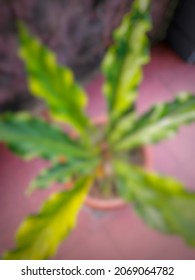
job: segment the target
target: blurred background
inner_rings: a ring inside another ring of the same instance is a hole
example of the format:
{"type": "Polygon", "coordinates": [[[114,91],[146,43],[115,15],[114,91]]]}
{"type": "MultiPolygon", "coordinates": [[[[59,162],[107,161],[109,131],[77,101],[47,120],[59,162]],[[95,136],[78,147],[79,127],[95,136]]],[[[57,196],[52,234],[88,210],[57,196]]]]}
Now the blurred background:
{"type": "MultiPolygon", "coordinates": [[[[75,0],[44,0],[40,1],[36,0],[0,0],[0,84],[0,112],[8,110],[19,110],[25,108],[32,108],[38,105],[36,100],[28,94],[23,66],[17,56],[17,45],[16,22],[18,19],[23,20],[34,34],[57,53],[60,63],[68,65],[75,71],[77,79],[83,82],[90,77],[93,72],[98,69],[102,58],[106,49],[112,42],[112,31],[120,22],[124,14],[129,11],[132,0],[87,0],[83,1],[75,0]]],[[[178,0],[162,0],[160,1],[153,1],[152,8],[153,29],[150,33],[151,42],[154,44],[166,38],[166,32],[173,16],[174,10],[177,4],[178,0]]]]}
{"type": "MultiPolygon", "coordinates": [[[[29,94],[22,62],[17,58],[17,38],[16,21],[19,19],[24,21],[32,32],[57,53],[59,63],[69,65],[74,71],[77,79],[86,87],[89,97],[88,113],[92,116],[103,115],[106,111],[104,101],[101,95],[101,86],[104,78],[98,73],[101,60],[106,50],[112,43],[112,31],[120,22],[123,16],[130,8],[132,0],[87,0],[83,1],[75,0],[16,0],[0,0],[0,112],[27,110],[41,114],[44,109],[43,104],[29,94]]],[[[79,216],[78,227],[60,248],[57,259],[195,259],[195,250],[188,247],[179,238],[162,235],[146,227],[134,212],[130,205],[114,212],[101,213],[84,207],[79,216]]],[[[151,13],[153,22],[153,28],[149,35],[152,47],[150,64],[144,68],[144,79],[141,87],[137,106],[140,113],[153,104],[163,100],[170,100],[180,91],[187,90],[195,92],[195,35],[194,31],[195,21],[195,4],[193,0],[153,0],[151,13]]],[[[30,198],[26,198],[24,194],[26,188],[29,183],[46,163],[41,160],[35,160],[27,163],[15,156],[0,144],[0,254],[6,249],[13,246],[13,236],[21,220],[29,213],[38,210],[40,203],[51,191],[38,192],[30,198]]],[[[154,169],[160,173],[173,176],[182,181],[188,188],[195,190],[194,184],[195,180],[195,124],[188,127],[182,128],[176,139],[163,142],[151,148],[151,152],[154,169]]]]}

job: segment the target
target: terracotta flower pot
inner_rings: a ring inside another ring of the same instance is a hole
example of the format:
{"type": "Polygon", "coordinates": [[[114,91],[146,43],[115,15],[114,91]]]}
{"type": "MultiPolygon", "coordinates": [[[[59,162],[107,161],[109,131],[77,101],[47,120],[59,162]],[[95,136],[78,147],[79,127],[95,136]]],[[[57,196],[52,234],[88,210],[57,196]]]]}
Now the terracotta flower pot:
{"type": "MultiPolygon", "coordinates": [[[[121,198],[103,199],[93,197],[89,195],[86,199],[85,204],[90,207],[99,210],[111,210],[126,206],[126,202],[122,199],[121,198]]],[[[147,170],[151,169],[152,165],[152,161],[150,148],[147,146],[143,146],[141,149],[142,154],[143,158],[143,162],[142,167],[147,170]]],[[[94,119],[94,123],[97,125],[102,125],[106,123],[106,118],[105,116],[101,116],[94,119]]]]}

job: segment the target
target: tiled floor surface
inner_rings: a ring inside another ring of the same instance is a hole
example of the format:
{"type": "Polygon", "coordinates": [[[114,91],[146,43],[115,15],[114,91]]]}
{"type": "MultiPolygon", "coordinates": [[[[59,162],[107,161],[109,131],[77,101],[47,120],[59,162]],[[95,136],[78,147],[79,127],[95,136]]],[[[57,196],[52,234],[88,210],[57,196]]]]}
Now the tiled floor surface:
{"type": "MultiPolygon", "coordinates": [[[[80,213],[77,227],[67,240],[61,245],[59,251],[56,256],[57,259],[195,259],[195,250],[186,246],[183,241],[178,238],[160,234],[146,227],[135,213],[131,206],[127,206],[119,210],[104,213],[95,211],[90,209],[85,206],[80,213]]],[[[41,202],[51,191],[47,191],[34,193],[29,199],[24,196],[24,192],[29,182],[37,173],[40,167],[44,167],[45,163],[40,160],[36,160],[26,163],[9,152],[2,144],[0,147],[0,254],[6,249],[14,245],[13,236],[18,225],[27,214],[38,209],[41,202]]],[[[169,48],[162,44],[153,49],[151,63],[145,67],[144,73],[145,73],[138,100],[138,109],[141,113],[151,105],[162,100],[170,100],[180,91],[187,90],[195,92],[195,66],[186,64],[175,55],[169,48]]],[[[151,147],[151,151],[153,160],[153,168],[161,173],[174,176],[184,182],[187,187],[195,190],[195,124],[181,129],[176,138],[164,142],[151,147]]],[[[105,114],[105,105],[100,93],[101,89],[102,78],[98,77],[92,82],[87,87],[90,99],[88,111],[93,116],[105,114]]]]}

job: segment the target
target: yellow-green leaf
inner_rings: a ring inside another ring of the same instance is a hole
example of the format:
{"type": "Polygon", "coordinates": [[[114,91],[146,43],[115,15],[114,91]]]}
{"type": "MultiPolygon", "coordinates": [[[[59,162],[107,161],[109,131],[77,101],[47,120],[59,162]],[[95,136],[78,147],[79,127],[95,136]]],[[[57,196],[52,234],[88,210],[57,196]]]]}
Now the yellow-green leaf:
{"type": "Polygon", "coordinates": [[[112,125],[126,113],[134,107],[134,103],[137,93],[138,87],[142,78],[142,66],[149,61],[149,43],[146,34],[151,28],[149,13],[150,0],[135,0],[133,4],[131,12],[124,17],[121,24],[114,32],[114,44],[108,50],[102,65],[103,72],[106,78],[103,90],[105,94],[107,101],[110,116],[110,120],[112,125]]]}
{"type": "Polygon", "coordinates": [[[195,246],[195,194],[186,190],[183,185],[174,179],[161,176],[150,172],[146,172],[139,168],[120,161],[115,161],[115,169],[118,176],[119,190],[120,195],[128,202],[132,202],[135,208],[138,213],[148,225],[165,233],[178,235],[184,239],[189,245],[195,246]]]}
{"type": "Polygon", "coordinates": [[[53,117],[61,121],[65,121],[69,124],[72,125],[83,134],[86,133],[85,130],[89,125],[89,121],[83,110],[85,108],[87,100],[85,92],[81,88],[74,80],[74,76],[71,70],[65,67],[58,65],[56,59],[55,54],[35,38],[30,35],[23,23],[19,23],[19,33],[20,45],[19,54],[25,63],[29,87],[32,93],[36,96],[43,99],[48,105],[53,117]]]}
{"type": "Polygon", "coordinates": [[[115,150],[126,150],[138,147],[144,144],[148,144],[155,143],[167,138],[173,137],[181,125],[187,124],[193,122],[195,119],[195,96],[188,93],[183,93],[178,96],[173,101],[165,103],[161,103],[153,106],[150,110],[140,117],[129,126],[125,133],[121,134],[117,141],[115,141],[114,146],[115,150]]]}
{"type": "Polygon", "coordinates": [[[70,232],[75,226],[78,212],[82,205],[84,201],[89,190],[90,186],[92,182],[92,178],[86,177],[78,181],[73,189],[69,191],[64,191],[53,195],[46,201],[41,210],[38,214],[32,215],[27,218],[22,224],[19,229],[16,237],[17,243],[17,247],[13,250],[8,252],[4,254],[4,259],[15,260],[37,260],[46,259],[54,255],[58,247],[60,242],[68,236],[70,232]]]}

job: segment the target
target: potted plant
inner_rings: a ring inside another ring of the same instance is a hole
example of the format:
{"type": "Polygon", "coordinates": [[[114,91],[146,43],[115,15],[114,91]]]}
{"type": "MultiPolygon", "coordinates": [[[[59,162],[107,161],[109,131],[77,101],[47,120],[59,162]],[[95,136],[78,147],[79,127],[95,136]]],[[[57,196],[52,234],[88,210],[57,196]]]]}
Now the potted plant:
{"type": "Polygon", "coordinates": [[[58,65],[54,54],[29,34],[23,24],[19,24],[20,56],[25,63],[27,73],[29,88],[34,95],[43,99],[47,104],[53,119],[67,123],[77,132],[73,134],[66,133],[60,125],[53,125],[40,118],[34,117],[26,113],[12,114],[8,113],[0,117],[0,140],[6,143],[17,154],[26,159],[41,157],[50,161],[51,166],[42,171],[29,187],[30,191],[49,187],[53,182],[70,183],[71,187],[52,195],[44,204],[39,213],[27,217],[18,230],[16,238],[17,244],[15,249],[4,254],[4,259],[44,259],[50,257],[55,253],[60,242],[68,236],[71,230],[75,227],[77,215],[91,189],[95,185],[106,197],[111,193],[111,188],[127,203],[132,203],[138,213],[148,225],[165,233],[179,235],[190,245],[195,246],[195,193],[188,192],[178,181],[155,174],[142,168],[144,156],[142,152],[144,145],[158,142],[175,134],[180,125],[189,123],[195,120],[195,96],[185,93],[178,96],[171,102],[156,105],[143,115],[138,116],[135,109],[135,103],[142,74],[142,66],[149,61],[149,43],[146,35],[151,27],[149,12],[150,0],[135,0],[130,13],[125,16],[121,24],[114,32],[114,43],[108,50],[102,64],[102,69],[105,79],[103,90],[108,107],[106,124],[95,125],[85,113],[86,95],[84,91],[74,80],[73,74],[68,68],[58,65]],[[134,160],[135,154],[140,160],[134,160]]]}

